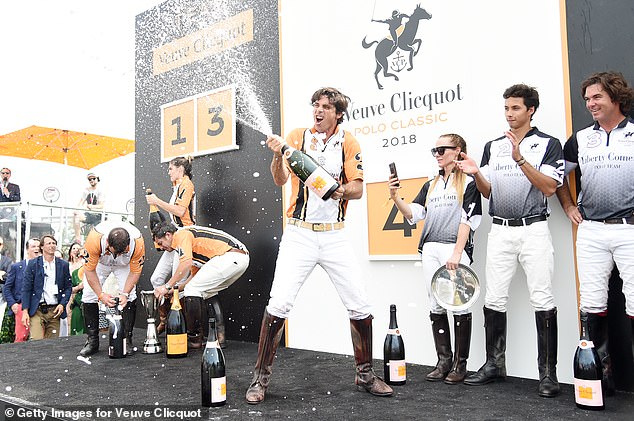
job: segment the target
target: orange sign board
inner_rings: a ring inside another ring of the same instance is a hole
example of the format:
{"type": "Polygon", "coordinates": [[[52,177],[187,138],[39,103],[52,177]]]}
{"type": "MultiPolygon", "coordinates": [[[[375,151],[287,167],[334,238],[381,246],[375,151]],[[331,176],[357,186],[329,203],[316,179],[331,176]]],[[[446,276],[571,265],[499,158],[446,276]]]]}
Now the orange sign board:
{"type": "Polygon", "coordinates": [[[176,157],[187,155],[195,156],[211,154],[239,148],[236,142],[235,95],[235,87],[231,86],[204,93],[161,106],[162,131],[161,136],[161,162],[166,162],[176,157]]]}
{"type": "Polygon", "coordinates": [[[235,124],[235,105],[234,90],[228,89],[223,90],[199,97],[197,101],[198,137],[198,153],[201,154],[217,152],[221,150],[235,149],[235,131],[231,129],[235,124]]]}
{"type": "Polygon", "coordinates": [[[175,157],[193,154],[195,147],[194,125],[188,122],[193,121],[194,111],[194,101],[187,101],[164,107],[162,110],[162,156],[168,157],[162,161],[167,161],[175,157]]]}
{"type": "MultiPolygon", "coordinates": [[[[389,197],[388,183],[386,182],[367,183],[366,192],[368,211],[368,245],[370,258],[393,257],[399,256],[403,258],[418,258],[417,249],[423,225],[422,221],[414,225],[410,225],[403,217],[389,197]]],[[[408,204],[415,198],[427,178],[413,178],[415,179],[400,180],[401,186],[399,194],[408,204]]]]}

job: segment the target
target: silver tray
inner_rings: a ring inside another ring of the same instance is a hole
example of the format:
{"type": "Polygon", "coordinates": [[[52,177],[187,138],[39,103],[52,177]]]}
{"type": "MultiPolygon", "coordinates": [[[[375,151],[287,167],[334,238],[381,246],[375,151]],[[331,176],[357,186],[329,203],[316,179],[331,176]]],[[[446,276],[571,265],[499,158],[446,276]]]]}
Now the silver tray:
{"type": "Polygon", "coordinates": [[[458,311],[468,309],[475,303],[479,296],[480,292],[480,285],[479,280],[475,272],[469,267],[460,263],[458,268],[454,270],[448,270],[444,265],[436,271],[432,278],[431,286],[432,292],[439,305],[448,310],[453,311],[458,311]]]}

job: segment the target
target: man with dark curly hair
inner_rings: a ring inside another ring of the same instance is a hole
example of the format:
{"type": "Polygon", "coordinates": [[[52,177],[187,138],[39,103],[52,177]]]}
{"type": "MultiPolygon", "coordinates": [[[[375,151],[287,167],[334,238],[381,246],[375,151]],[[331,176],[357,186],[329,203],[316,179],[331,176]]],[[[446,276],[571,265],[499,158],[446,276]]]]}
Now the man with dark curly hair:
{"type": "Polygon", "coordinates": [[[626,311],[634,330],[634,120],[629,116],[634,98],[634,91],[620,72],[608,71],[593,74],[582,82],[581,94],[594,121],[592,125],[574,133],[564,146],[564,154],[567,172],[576,168],[580,173],[580,193],[575,205],[566,182],[557,192],[562,207],[572,222],[578,225],[576,244],[577,260],[577,271],[579,279],[580,309],[582,319],[587,320],[589,336],[598,352],[603,364],[603,389],[608,396],[614,394],[614,385],[608,345],[608,322],[607,318],[609,278],[614,265],[618,267],[623,283],[622,291],[625,297],[626,311]]]}

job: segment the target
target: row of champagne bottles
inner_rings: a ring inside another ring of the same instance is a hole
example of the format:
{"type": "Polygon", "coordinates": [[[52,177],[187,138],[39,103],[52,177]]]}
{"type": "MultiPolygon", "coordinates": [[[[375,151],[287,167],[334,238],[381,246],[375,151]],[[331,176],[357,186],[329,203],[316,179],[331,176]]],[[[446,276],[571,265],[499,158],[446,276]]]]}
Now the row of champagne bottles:
{"type": "MultiPolygon", "coordinates": [[[[576,406],[584,409],[599,410],[604,409],[603,395],[601,382],[603,375],[601,360],[588,334],[588,314],[581,313],[581,337],[574,358],[574,385],[576,406]]],[[[209,319],[208,339],[203,353],[201,365],[201,387],[202,405],[206,407],[225,405],[226,401],[226,386],[225,359],[217,338],[214,317],[209,319]]],[[[404,385],[406,381],[406,366],[404,342],[397,324],[396,306],[391,304],[389,328],[384,341],[384,378],[389,385],[404,385]]],[[[166,357],[171,358],[182,358],[188,355],[186,323],[177,291],[174,291],[170,310],[168,314],[166,333],[167,338],[166,357]]],[[[109,358],[122,358],[126,356],[126,343],[122,318],[117,297],[114,313],[110,319],[109,358]]]]}
{"type": "MultiPolygon", "coordinates": [[[[226,404],[226,388],[225,359],[217,338],[215,317],[210,317],[209,322],[208,339],[202,356],[201,369],[201,388],[202,406],[207,407],[220,406],[226,404]]],[[[166,349],[166,357],[171,358],[182,358],[188,355],[186,322],[178,296],[178,292],[174,291],[170,310],[168,316],[166,331],[167,344],[166,349]]],[[[110,358],[124,358],[127,354],[127,345],[119,300],[115,298],[114,314],[109,316],[109,343],[108,354],[110,358]]]]}
{"type": "MultiPolygon", "coordinates": [[[[581,337],[575,353],[573,362],[575,401],[578,408],[593,410],[604,410],[604,405],[602,385],[603,371],[601,360],[589,336],[588,329],[588,317],[587,313],[581,313],[581,337]]],[[[391,385],[402,385],[406,383],[406,369],[404,343],[399,330],[396,317],[396,305],[390,305],[390,320],[389,329],[384,342],[384,374],[386,382],[391,385]]]]}

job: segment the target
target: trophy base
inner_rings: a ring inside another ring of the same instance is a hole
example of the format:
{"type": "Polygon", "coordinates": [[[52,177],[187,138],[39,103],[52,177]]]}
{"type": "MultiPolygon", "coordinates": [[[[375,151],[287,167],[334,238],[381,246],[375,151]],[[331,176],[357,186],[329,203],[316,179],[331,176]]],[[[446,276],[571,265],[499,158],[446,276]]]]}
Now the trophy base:
{"type": "Polygon", "coordinates": [[[145,354],[156,354],[164,352],[161,345],[158,341],[154,341],[150,342],[146,341],[143,346],[143,350],[142,353],[145,354]]]}

